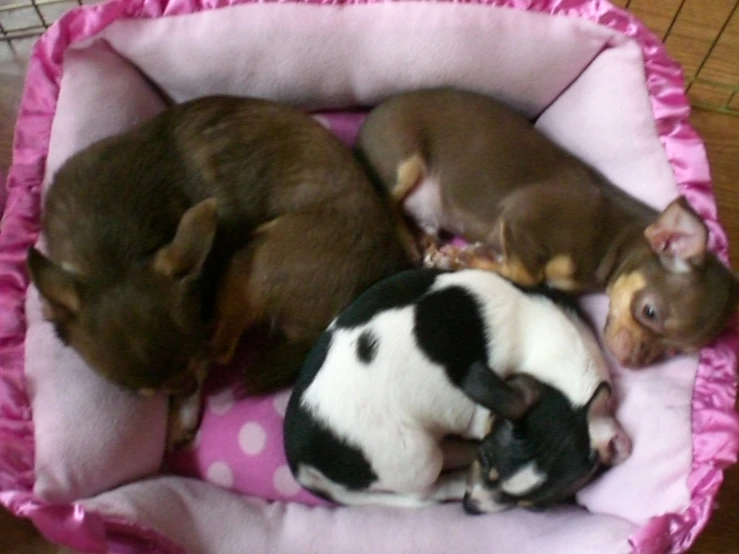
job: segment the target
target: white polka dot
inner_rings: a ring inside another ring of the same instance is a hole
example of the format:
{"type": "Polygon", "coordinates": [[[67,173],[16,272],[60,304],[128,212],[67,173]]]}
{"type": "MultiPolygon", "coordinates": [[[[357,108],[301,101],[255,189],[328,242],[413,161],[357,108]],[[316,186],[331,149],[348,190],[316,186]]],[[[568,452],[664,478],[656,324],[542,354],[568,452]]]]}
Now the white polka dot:
{"type": "Polygon", "coordinates": [[[233,473],[230,467],[224,462],[215,462],[209,466],[206,473],[206,479],[210,482],[229,489],[233,484],[233,473]]]}
{"type": "Polygon", "coordinates": [[[234,405],[234,395],[233,390],[227,389],[219,393],[208,398],[208,409],[213,413],[217,415],[223,415],[229,412],[234,405]]]}
{"type": "Polygon", "coordinates": [[[262,426],[257,423],[251,422],[246,422],[241,428],[238,435],[239,446],[244,453],[248,455],[258,455],[263,451],[266,441],[266,433],[262,426]]]}
{"type": "Polygon", "coordinates": [[[327,129],[331,130],[331,125],[329,120],[325,116],[317,115],[313,115],[313,118],[320,124],[327,129]]]}
{"type": "Polygon", "coordinates": [[[288,466],[286,465],[281,465],[275,472],[273,478],[273,484],[277,492],[282,495],[288,497],[295,495],[301,490],[301,486],[294,478],[288,466]]]}
{"type": "Polygon", "coordinates": [[[289,402],[291,391],[288,390],[280,393],[274,397],[273,402],[274,407],[278,414],[284,417],[286,412],[288,402],[289,402]]]}

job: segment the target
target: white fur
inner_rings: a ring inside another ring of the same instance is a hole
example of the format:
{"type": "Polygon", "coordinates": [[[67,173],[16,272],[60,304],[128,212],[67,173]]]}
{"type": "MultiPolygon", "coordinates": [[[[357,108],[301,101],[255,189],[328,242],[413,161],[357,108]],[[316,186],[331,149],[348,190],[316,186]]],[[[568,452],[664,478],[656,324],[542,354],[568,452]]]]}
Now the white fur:
{"type": "Polygon", "coordinates": [[[539,296],[523,294],[506,281],[488,272],[474,270],[446,274],[437,279],[436,289],[452,285],[464,286],[477,297],[484,309],[487,322],[491,331],[489,350],[492,355],[487,365],[500,372],[507,368],[529,374],[559,390],[576,406],[583,406],[588,402],[599,385],[610,380],[606,361],[591,330],[575,317],[553,306],[551,301],[539,296]]]}
{"type": "MultiPolygon", "coordinates": [[[[452,434],[474,439],[483,439],[489,411],[476,404],[449,381],[443,367],[431,361],[416,344],[413,332],[414,305],[379,313],[365,325],[350,329],[332,327],[334,335],[325,362],[301,400],[303,406],[347,443],[362,450],[378,478],[368,492],[380,493],[372,502],[388,503],[387,493],[395,493],[410,498],[391,502],[416,505],[436,496],[432,492],[443,465],[443,452],[439,445],[443,435],[452,434]],[[377,337],[376,355],[370,364],[361,363],[356,356],[356,344],[360,335],[368,329],[377,337]]],[[[438,276],[432,291],[459,285],[478,298],[490,337],[488,366],[503,375],[513,372],[525,372],[561,390],[576,407],[589,401],[599,384],[608,379],[607,367],[590,331],[547,300],[524,294],[500,277],[490,272],[466,270],[438,276]]],[[[313,469],[301,466],[297,479],[306,486],[326,491],[338,500],[353,503],[370,501],[364,491],[359,495],[330,482],[313,469]]],[[[527,481],[534,483],[536,475],[531,471],[527,481]]]]}
{"type": "Polygon", "coordinates": [[[544,483],[546,479],[546,475],[538,470],[535,463],[531,462],[514,473],[513,475],[501,483],[501,488],[505,493],[516,496],[522,496],[532,491],[544,483]]]}
{"type": "Polygon", "coordinates": [[[442,208],[441,188],[438,178],[430,177],[425,177],[414,189],[408,196],[404,203],[404,208],[407,213],[412,216],[422,230],[426,233],[432,236],[437,236],[440,230],[444,228],[445,221],[442,220],[443,214],[447,211],[442,208]]]}

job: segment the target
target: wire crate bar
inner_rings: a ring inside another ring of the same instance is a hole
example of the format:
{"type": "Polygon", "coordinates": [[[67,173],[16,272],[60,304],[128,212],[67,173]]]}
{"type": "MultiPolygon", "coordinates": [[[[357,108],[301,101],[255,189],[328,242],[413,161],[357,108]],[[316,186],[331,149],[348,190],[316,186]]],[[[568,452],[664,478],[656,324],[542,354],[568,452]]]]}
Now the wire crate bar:
{"type": "MultiPolygon", "coordinates": [[[[683,66],[689,96],[693,105],[728,114],[739,115],[739,0],[612,0],[613,3],[629,10],[647,24],[665,43],[668,50],[683,66]]],[[[31,39],[40,34],[64,12],[76,6],[97,3],[102,0],[0,0],[0,43],[5,43],[13,56],[18,54],[17,43],[31,39]]]]}

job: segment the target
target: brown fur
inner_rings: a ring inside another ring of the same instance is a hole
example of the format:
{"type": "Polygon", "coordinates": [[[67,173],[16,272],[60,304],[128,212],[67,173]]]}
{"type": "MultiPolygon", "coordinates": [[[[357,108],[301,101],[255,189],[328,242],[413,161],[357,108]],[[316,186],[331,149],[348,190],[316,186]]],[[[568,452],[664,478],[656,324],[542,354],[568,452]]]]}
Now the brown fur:
{"type": "Polygon", "coordinates": [[[608,346],[625,365],[644,366],[665,353],[694,350],[714,339],[725,327],[739,300],[739,285],[735,276],[707,250],[707,228],[683,198],[674,202],[660,214],[622,191],[537,131],[525,117],[486,96],[448,89],[411,92],[391,99],[371,112],[359,134],[358,153],[376,179],[386,187],[431,235],[447,232],[464,236],[474,246],[454,255],[462,265],[491,269],[521,284],[545,283],[569,291],[607,290],[611,295],[612,304],[606,335],[608,346]],[[643,285],[627,290],[615,286],[622,274],[639,273],[643,285]],[[629,306],[615,309],[613,291],[620,291],[619,302],[629,306]],[[657,317],[646,322],[644,314],[656,309],[657,317]]]}
{"type": "Polygon", "coordinates": [[[58,333],[96,370],[117,383],[135,390],[163,389],[174,394],[191,394],[198,386],[197,370],[209,359],[228,362],[243,332],[259,328],[274,337],[266,357],[283,365],[260,364],[247,368],[247,392],[264,393],[289,384],[299,368],[301,356],[337,313],[370,284],[405,267],[408,263],[396,231],[389,201],[373,187],[347,148],[309,116],[286,106],[254,99],[210,97],[175,106],[130,132],[102,140],[69,159],[56,174],[45,203],[42,225],[48,248],[48,259],[33,250],[28,258],[32,279],[43,295],[47,317],[55,323],[58,333]]]}

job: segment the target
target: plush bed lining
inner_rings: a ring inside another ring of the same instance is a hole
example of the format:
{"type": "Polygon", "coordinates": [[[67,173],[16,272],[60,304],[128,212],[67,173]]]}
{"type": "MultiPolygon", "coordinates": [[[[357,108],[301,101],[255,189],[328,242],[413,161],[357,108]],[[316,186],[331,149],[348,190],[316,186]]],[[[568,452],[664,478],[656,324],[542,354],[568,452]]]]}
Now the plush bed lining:
{"type": "MultiPolygon", "coordinates": [[[[226,5],[220,2],[152,1],[112,3],[67,15],[37,44],[20,114],[7,208],[1,239],[3,304],[0,383],[13,409],[0,422],[4,442],[0,464],[3,503],[31,518],[52,537],[76,546],[103,552],[104,534],[128,529],[164,553],[178,551],[170,542],[132,522],[144,522],[191,552],[235,552],[247,542],[255,552],[273,551],[372,551],[360,538],[384,540],[396,552],[443,552],[458,546],[482,551],[495,539],[497,553],[539,551],[541,543],[523,538],[541,533],[550,552],[627,552],[629,539],[637,553],[686,549],[706,521],[721,478],[720,468],[737,457],[737,421],[733,411],[736,334],[729,333],[697,359],[683,358],[641,374],[616,370],[616,387],[624,399],[619,416],[636,440],[633,458],[580,495],[580,501],[602,517],[569,507],[547,516],[516,511],[487,520],[482,528],[453,505],[411,514],[379,509],[337,510],[265,502],[231,494],[206,483],[173,477],[138,480],[155,472],[163,454],[164,400],[132,402],[90,373],[72,353],[61,348],[40,316],[35,291],[31,291],[23,318],[23,254],[37,232],[39,185],[68,155],[95,139],[126,128],[164,108],[162,100],[135,71],[129,60],[177,102],[207,93],[233,93],[268,97],[312,109],[370,105],[404,88],[452,83],[496,95],[539,117],[538,127],[607,174],[614,182],[655,206],[665,205],[680,190],[708,220],[714,248],[726,260],[726,238],[717,223],[703,147],[686,121],[687,107],[678,70],[644,28],[604,2],[551,2],[536,9],[566,13],[605,23],[636,37],[638,43],[585,21],[476,5],[436,3],[398,3],[343,7],[257,4],[161,19],[148,18],[226,5]],[[90,38],[123,13],[135,18],[118,20],[99,35],[106,39],[67,57],[62,77],[61,64],[68,40],[90,38]],[[95,412],[101,404],[118,414],[114,433],[95,412]],[[23,379],[23,337],[28,324],[25,372],[35,421],[31,422],[23,379]],[[661,451],[649,447],[663,438],[665,425],[682,434],[680,440],[661,442],[661,451]],[[73,508],[63,503],[99,494],[73,508]],[[55,507],[30,494],[33,485],[39,497],[62,503],[55,507]],[[430,530],[444,528],[444,536],[428,539],[430,530]],[[691,401],[694,451],[691,455],[691,401]],[[132,479],[137,482],[105,492],[132,479]],[[514,34],[529,38],[512,43],[514,34]],[[71,439],[67,429],[81,430],[71,439]],[[71,395],[57,394],[66,385],[71,395]]],[[[591,297],[586,304],[597,318],[604,314],[603,297],[591,297]]],[[[357,119],[341,131],[350,140],[357,119]]],[[[126,552],[119,532],[116,551],[126,552]]],[[[497,2],[514,8],[529,3],[497,2]]]]}

